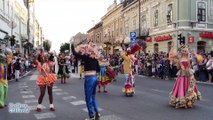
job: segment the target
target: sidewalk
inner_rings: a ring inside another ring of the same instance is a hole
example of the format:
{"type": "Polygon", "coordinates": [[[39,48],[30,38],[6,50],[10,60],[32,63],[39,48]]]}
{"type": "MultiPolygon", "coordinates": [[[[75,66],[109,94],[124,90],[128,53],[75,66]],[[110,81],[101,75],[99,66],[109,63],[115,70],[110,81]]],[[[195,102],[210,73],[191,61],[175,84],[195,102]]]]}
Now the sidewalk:
{"type": "MultiPolygon", "coordinates": [[[[142,75],[134,75],[142,78],[147,78],[156,79],[156,80],[160,78],[150,77],[142,75]]],[[[199,84],[212,85],[213,85],[213,83],[204,82],[198,81],[196,81],[198,85],[199,84]]],[[[172,79],[167,79],[170,80],[176,80],[176,78],[170,78],[172,79]]],[[[161,80],[163,80],[162,78],[161,80]]],[[[166,80],[165,79],[165,81],[166,81],[166,80]]]]}
{"type": "MultiPolygon", "coordinates": [[[[21,79],[29,74],[33,71],[33,69],[25,73],[21,76],[18,78],[21,79]]],[[[8,82],[15,81],[15,78],[14,78],[10,80],[8,80],[8,82]]]]}

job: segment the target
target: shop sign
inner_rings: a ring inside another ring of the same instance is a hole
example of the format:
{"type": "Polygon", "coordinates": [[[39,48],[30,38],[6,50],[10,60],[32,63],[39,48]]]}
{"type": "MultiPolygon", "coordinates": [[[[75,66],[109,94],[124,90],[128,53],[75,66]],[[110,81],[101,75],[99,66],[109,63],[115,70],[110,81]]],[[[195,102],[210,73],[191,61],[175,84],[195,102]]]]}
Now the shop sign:
{"type": "Polygon", "coordinates": [[[189,44],[193,44],[194,42],[194,36],[188,36],[188,42],[189,44]]]}
{"type": "Polygon", "coordinates": [[[163,41],[170,40],[172,39],[172,36],[170,35],[166,35],[162,36],[158,36],[153,39],[157,42],[163,41]]]}
{"type": "Polygon", "coordinates": [[[200,37],[205,38],[213,38],[213,32],[201,32],[200,35],[200,37]]]}
{"type": "Polygon", "coordinates": [[[146,42],[152,42],[152,38],[151,37],[147,37],[146,40],[146,42]]]}

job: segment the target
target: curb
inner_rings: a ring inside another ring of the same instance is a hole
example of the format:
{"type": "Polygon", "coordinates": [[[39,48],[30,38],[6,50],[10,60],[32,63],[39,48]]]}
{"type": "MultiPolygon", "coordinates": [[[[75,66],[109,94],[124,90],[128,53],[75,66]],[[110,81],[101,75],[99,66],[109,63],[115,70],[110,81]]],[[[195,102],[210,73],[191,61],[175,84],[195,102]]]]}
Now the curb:
{"type": "MultiPolygon", "coordinates": [[[[33,71],[28,71],[30,72],[25,73],[23,76],[19,77],[19,79],[22,79],[23,78],[32,72],[33,71]]],[[[15,79],[10,79],[12,80],[8,80],[8,82],[15,81],[15,79]]]]}
{"type": "MultiPolygon", "coordinates": [[[[198,84],[211,85],[213,85],[213,83],[204,82],[198,81],[195,82],[198,84]]],[[[150,78],[158,80],[155,78],[149,77],[142,75],[134,75],[141,78],[150,78]]],[[[169,79],[172,80],[176,80],[174,79],[169,79]]]]}

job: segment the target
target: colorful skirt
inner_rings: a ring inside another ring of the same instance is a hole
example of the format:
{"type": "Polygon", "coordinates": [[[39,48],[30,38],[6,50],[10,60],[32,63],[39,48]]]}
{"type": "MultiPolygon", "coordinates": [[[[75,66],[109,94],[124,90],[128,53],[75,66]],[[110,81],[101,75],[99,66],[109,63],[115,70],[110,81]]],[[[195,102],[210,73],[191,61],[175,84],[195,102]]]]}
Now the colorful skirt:
{"type": "Polygon", "coordinates": [[[36,82],[38,86],[39,85],[47,85],[54,84],[57,78],[55,74],[51,73],[50,74],[49,73],[47,77],[42,75],[39,75],[36,82]]]}
{"type": "Polygon", "coordinates": [[[173,89],[170,93],[170,105],[171,105],[177,108],[182,108],[193,107],[193,104],[197,101],[201,99],[201,94],[198,90],[197,86],[196,85],[196,79],[195,81],[193,74],[191,77],[187,76],[178,76],[174,85],[173,89]]]}
{"type": "Polygon", "coordinates": [[[111,78],[110,80],[109,76],[106,75],[106,67],[102,67],[101,65],[100,70],[100,72],[98,78],[99,78],[98,85],[100,86],[104,86],[111,82],[111,78]]]}
{"type": "Polygon", "coordinates": [[[63,77],[69,78],[70,77],[69,74],[68,67],[66,66],[59,66],[58,76],[56,77],[61,78],[65,78],[63,77]]]}
{"type": "Polygon", "coordinates": [[[123,89],[123,93],[128,97],[130,97],[134,95],[135,93],[134,80],[133,75],[131,74],[124,74],[125,76],[126,82],[125,80],[125,85],[123,89]]]}

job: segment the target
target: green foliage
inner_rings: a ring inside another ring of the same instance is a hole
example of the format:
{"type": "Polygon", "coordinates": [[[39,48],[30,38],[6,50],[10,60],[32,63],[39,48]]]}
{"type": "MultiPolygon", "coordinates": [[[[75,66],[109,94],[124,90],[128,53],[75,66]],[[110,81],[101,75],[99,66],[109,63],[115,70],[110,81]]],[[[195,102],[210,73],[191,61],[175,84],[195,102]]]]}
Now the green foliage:
{"type": "Polygon", "coordinates": [[[68,43],[62,43],[60,47],[60,52],[65,52],[66,50],[70,50],[70,44],[68,43]]]}

